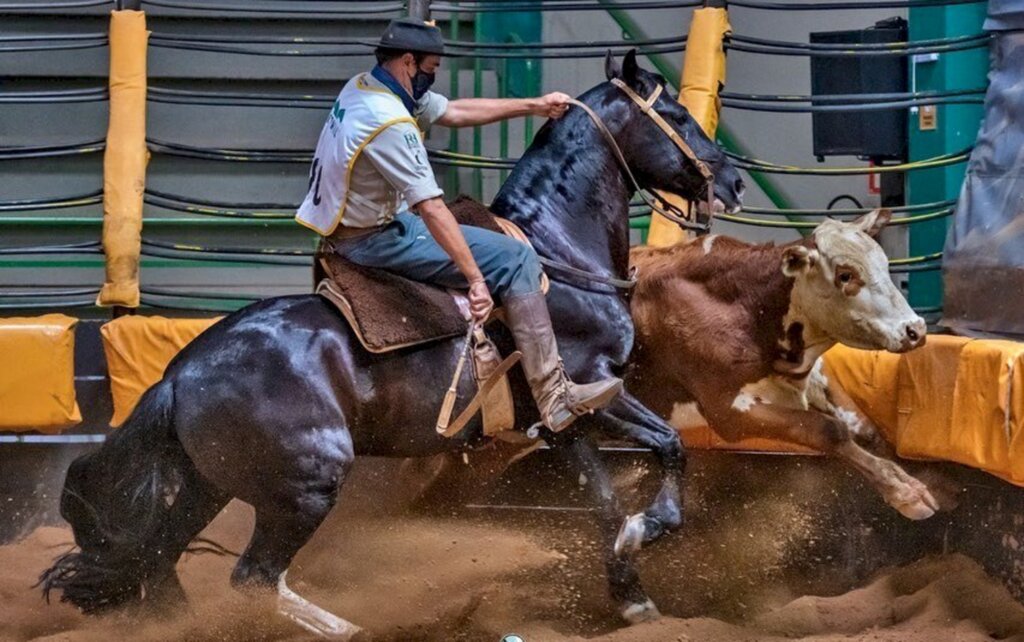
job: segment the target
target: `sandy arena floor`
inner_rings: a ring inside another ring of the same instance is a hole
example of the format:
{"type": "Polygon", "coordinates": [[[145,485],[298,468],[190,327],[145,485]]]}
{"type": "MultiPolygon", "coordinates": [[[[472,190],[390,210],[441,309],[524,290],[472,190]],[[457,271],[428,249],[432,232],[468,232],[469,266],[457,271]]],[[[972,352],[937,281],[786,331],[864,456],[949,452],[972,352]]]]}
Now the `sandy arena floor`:
{"type": "MultiPolygon", "coordinates": [[[[879,574],[865,587],[832,597],[799,597],[795,599],[779,586],[766,585],[749,591],[748,616],[728,619],[667,617],[649,624],[620,629],[595,565],[574,562],[573,549],[592,546],[586,531],[569,524],[519,526],[441,517],[358,517],[333,515],[295,562],[289,577],[293,590],[368,629],[376,640],[475,640],[496,642],[506,633],[516,633],[528,642],[582,640],[617,642],[654,641],[762,641],[777,640],[930,642],[1005,639],[1024,640],[1024,608],[968,558],[956,555],[929,559],[879,574]]],[[[178,565],[191,605],[190,609],[164,620],[141,622],[125,615],[90,619],[61,603],[46,605],[31,586],[41,569],[71,541],[70,530],[43,526],[16,544],[0,547],[0,640],[302,640],[310,637],[229,588],[228,577],[234,559],[209,555],[190,555],[178,565]]],[[[246,506],[233,503],[207,531],[208,536],[237,551],[245,545],[252,519],[246,506]]],[[[689,591],[713,593],[724,577],[658,578],[660,563],[642,564],[642,573],[655,600],[670,612],[676,602],[664,598],[675,582],[688,582],[689,591]]]]}

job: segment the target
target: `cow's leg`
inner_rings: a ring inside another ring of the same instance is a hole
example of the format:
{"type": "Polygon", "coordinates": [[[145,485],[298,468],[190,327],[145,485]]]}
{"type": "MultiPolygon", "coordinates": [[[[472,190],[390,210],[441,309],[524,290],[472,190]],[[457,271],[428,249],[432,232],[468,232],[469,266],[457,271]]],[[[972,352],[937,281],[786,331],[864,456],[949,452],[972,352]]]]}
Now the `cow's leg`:
{"type": "Polygon", "coordinates": [[[876,455],[890,460],[895,457],[895,449],[884,437],[876,425],[860,408],[835,377],[830,377],[823,360],[820,358],[808,378],[806,393],[809,406],[840,421],[848,427],[854,440],[876,455]]]}
{"type": "Polygon", "coordinates": [[[686,464],[686,453],[677,431],[670,425],[629,394],[624,391],[609,408],[598,416],[605,430],[650,448],[658,458],[662,471],[662,484],[654,500],[643,513],[632,514],[623,522],[615,543],[615,552],[620,555],[632,553],[683,525],[683,516],[681,496],[686,464]]]}
{"type": "Polygon", "coordinates": [[[579,429],[550,435],[550,441],[586,479],[592,500],[597,509],[605,563],[611,596],[618,603],[622,617],[631,623],[636,623],[656,619],[661,616],[657,608],[644,591],[632,560],[626,556],[617,555],[614,551],[614,544],[622,517],[622,513],[610,479],[592,440],[579,429]]]}
{"type": "MultiPolygon", "coordinates": [[[[835,377],[828,377],[828,368],[822,368],[819,376],[811,376],[808,381],[807,397],[810,406],[846,424],[857,442],[873,454],[884,459],[894,460],[897,456],[895,445],[884,437],[882,432],[871,419],[867,416],[835,377]]],[[[912,470],[911,484],[920,486],[919,490],[930,492],[943,511],[953,510],[959,503],[960,484],[933,463],[916,462],[907,466],[912,470]]]]}
{"type": "Polygon", "coordinates": [[[933,515],[938,508],[937,502],[925,486],[913,478],[894,462],[873,455],[856,443],[848,427],[838,419],[816,412],[782,406],[741,393],[733,399],[717,396],[712,401],[702,400],[702,406],[710,423],[721,436],[731,441],[752,437],[765,437],[795,442],[838,457],[848,462],[868,480],[891,506],[910,519],[924,519],[933,515]]]}

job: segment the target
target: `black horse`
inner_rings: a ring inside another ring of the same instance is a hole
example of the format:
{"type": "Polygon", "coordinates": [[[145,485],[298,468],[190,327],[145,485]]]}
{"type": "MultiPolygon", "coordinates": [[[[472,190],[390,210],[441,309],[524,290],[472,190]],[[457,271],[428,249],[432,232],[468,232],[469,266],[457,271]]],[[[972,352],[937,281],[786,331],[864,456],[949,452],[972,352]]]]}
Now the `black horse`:
{"type": "MultiPolygon", "coordinates": [[[[191,542],[232,497],[255,507],[255,533],[230,578],[235,586],[278,588],[280,610],[311,630],[346,638],[358,629],[296,596],[283,582],[288,565],[331,510],[355,455],[418,457],[462,448],[480,428],[475,420],[455,439],[440,438],[432,428],[464,341],[460,338],[378,355],[364,351],[339,313],[317,295],[269,298],[234,313],[200,335],[169,364],[163,378],[144,394],[130,418],[99,450],[74,460],[67,473],[60,510],[72,527],[79,550],[61,557],[42,577],[44,591],[61,590],[63,599],[91,612],[134,602],[183,598],[173,565],[191,542]]],[[[634,190],[592,120],[579,108],[542,128],[494,200],[492,210],[522,227],[540,255],[595,274],[621,278],[629,268],[628,203],[634,190]]],[[[605,411],[581,418],[569,431],[544,436],[587,475],[599,508],[611,594],[631,621],[657,616],[628,555],[614,549],[623,519],[591,437],[596,428],[633,439],[655,450],[664,469],[663,487],[648,511],[626,523],[640,526],[638,541],[649,542],[681,524],[680,491],[685,458],[677,432],[626,393],[605,411]]],[[[626,294],[591,280],[554,275],[548,301],[567,371],[579,382],[622,373],[632,349],[633,329],[626,294]]],[[[696,167],[619,87],[604,82],[580,97],[605,122],[642,187],[669,191],[698,201],[707,187],[696,167]]],[[[715,173],[714,192],[726,208],[737,208],[743,187],[737,172],[681,105],[663,96],[653,105],[715,173]]],[[[634,51],[619,66],[608,56],[606,71],[646,98],[665,80],[638,67],[634,51]]],[[[518,415],[527,427],[538,418],[523,378],[513,377],[518,415]]],[[[460,386],[460,399],[469,398],[473,386],[467,375],[460,386]]],[[[512,347],[508,334],[495,327],[499,343],[512,347]]]]}

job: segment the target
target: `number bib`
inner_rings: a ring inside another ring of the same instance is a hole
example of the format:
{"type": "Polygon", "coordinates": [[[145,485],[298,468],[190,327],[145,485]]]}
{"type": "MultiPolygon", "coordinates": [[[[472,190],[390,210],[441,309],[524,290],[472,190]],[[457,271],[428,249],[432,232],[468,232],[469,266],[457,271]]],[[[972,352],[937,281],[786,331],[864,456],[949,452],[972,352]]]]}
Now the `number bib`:
{"type": "MultiPolygon", "coordinates": [[[[360,74],[348,82],[340,93],[321,132],[311,167],[307,194],[295,217],[299,223],[324,235],[330,235],[341,221],[349,198],[349,186],[351,171],[363,148],[380,132],[398,122],[417,123],[406,110],[400,99],[387,89],[381,89],[368,85],[365,79],[367,74],[360,74]]],[[[376,221],[359,222],[357,226],[373,226],[376,221]]]]}

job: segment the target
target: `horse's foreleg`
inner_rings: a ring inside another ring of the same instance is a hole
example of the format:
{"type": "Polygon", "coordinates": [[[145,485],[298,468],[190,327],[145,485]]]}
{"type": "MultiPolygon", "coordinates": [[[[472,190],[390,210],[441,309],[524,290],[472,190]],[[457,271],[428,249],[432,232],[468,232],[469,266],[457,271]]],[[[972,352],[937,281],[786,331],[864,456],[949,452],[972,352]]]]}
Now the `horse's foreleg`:
{"type": "Polygon", "coordinates": [[[627,393],[622,393],[613,405],[598,416],[607,430],[650,448],[658,458],[662,471],[662,480],[660,489],[654,500],[643,513],[634,514],[626,519],[619,530],[615,545],[616,553],[620,555],[631,553],[669,533],[681,527],[684,520],[681,495],[685,472],[686,458],[685,450],[678,433],[675,429],[627,393]]]}
{"type": "Polygon", "coordinates": [[[608,474],[591,439],[578,430],[551,436],[552,443],[587,480],[587,484],[599,515],[599,523],[604,549],[604,559],[612,598],[618,603],[622,617],[631,623],[636,623],[661,617],[656,607],[643,590],[638,574],[630,558],[614,553],[614,543],[623,517],[608,474]]]}

